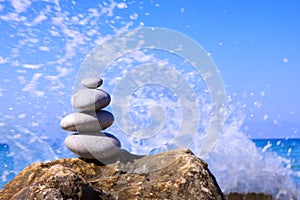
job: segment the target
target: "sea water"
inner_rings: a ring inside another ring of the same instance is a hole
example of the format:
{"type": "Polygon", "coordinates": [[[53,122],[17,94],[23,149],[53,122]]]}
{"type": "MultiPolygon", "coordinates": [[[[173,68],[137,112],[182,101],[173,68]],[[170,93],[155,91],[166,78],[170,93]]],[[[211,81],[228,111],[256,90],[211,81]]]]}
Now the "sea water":
{"type": "Polygon", "coordinates": [[[259,149],[263,152],[272,152],[284,158],[288,161],[287,167],[291,169],[294,173],[293,174],[293,178],[298,189],[300,189],[300,139],[295,138],[291,138],[289,139],[253,139],[254,142],[259,149]]]}

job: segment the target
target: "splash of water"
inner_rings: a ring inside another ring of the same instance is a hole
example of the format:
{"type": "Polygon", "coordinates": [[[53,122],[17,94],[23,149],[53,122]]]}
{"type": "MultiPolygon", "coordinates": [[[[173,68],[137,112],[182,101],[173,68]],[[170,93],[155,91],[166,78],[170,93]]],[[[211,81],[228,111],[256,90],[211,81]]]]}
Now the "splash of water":
{"type": "Polygon", "coordinates": [[[295,173],[290,168],[290,160],[284,158],[277,155],[277,154],[265,151],[266,149],[261,150],[257,148],[252,140],[246,136],[247,135],[240,130],[244,120],[243,113],[236,111],[231,104],[230,114],[224,128],[224,132],[219,141],[216,147],[205,160],[208,162],[210,168],[216,177],[218,182],[221,187],[223,192],[227,194],[231,192],[237,192],[248,193],[252,192],[270,194],[277,199],[299,199],[300,195],[297,189],[292,177],[295,173]]]}

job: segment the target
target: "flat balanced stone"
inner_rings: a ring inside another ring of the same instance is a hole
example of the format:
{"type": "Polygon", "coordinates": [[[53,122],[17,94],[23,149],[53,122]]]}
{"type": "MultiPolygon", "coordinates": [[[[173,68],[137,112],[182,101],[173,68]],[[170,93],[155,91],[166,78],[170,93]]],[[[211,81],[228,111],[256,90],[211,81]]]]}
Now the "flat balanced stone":
{"type": "Polygon", "coordinates": [[[102,90],[94,89],[82,89],[80,90],[79,90],[72,96],[71,103],[74,108],[77,109],[84,111],[96,111],[106,107],[110,103],[111,99],[110,95],[106,92],[102,90]]]}
{"type": "Polygon", "coordinates": [[[71,114],[66,116],[61,120],[60,124],[61,128],[68,131],[85,132],[91,132],[100,131],[104,130],[112,125],[114,121],[114,117],[113,116],[110,112],[102,110],[95,112],[80,112],[71,114]]]}
{"type": "Polygon", "coordinates": [[[102,132],[97,132],[99,133],[85,133],[75,134],[68,136],[65,140],[65,145],[74,153],[79,156],[83,158],[90,159],[97,159],[101,161],[101,159],[107,158],[112,156],[119,152],[121,145],[120,141],[117,138],[110,134],[102,132]]]}
{"type": "Polygon", "coordinates": [[[91,89],[95,89],[99,87],[103,84],[103,80],[101,78],[91,77],[89,78],[85,78],[81,80],[81,84],[86,87],[91,89]]]}

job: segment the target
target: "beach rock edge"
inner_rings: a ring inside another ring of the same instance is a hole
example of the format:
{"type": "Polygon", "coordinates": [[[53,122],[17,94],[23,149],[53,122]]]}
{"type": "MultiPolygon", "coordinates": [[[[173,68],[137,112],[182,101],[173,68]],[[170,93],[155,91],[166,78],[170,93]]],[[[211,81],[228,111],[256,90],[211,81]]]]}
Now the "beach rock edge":
{"type": "Polygon", "coordinates": [[[221,200],[225,199],[213,175],[209,170],[206,162],[196,157],[190,150],[184,149],[175,150],[151,156],[140,156],[131,154],[123,150],[116,156],[110,160],[106,160],[105,163],[110,163],[105,165],[98,161],[75,158],[60,159],[52,162],[38,163],[33,163],[27,167],[0,191],[0,199],[86,199],[154,199],[192,199],[221,200]]]}

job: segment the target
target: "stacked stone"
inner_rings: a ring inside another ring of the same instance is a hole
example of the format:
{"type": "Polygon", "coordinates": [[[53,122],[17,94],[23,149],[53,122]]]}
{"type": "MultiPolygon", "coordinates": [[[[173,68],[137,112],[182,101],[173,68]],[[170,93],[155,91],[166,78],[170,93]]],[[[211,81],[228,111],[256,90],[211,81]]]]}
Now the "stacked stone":
{"type": "Polygon", "coordinates": [[[73,131],[78,132],[68,136],[65,140],[65,145],[74,153],[83,158],[90,159],[102,159],[110,157],[116,154],[119,150],[121,146],[120,141],[114,136],[103,131],[112,125],[114,121],[113,115],[109,112],[102,109],[109,105],[111,98],[107,92],[97,88],[101,86],[104,80],[97,78],[86,78],[81,81],[81,84],[86,88],[78,90],[72,97],[71,103],[74,108],[81,111],[66,116],[61,120],[60,125],[64,130],[73,131]]]}

